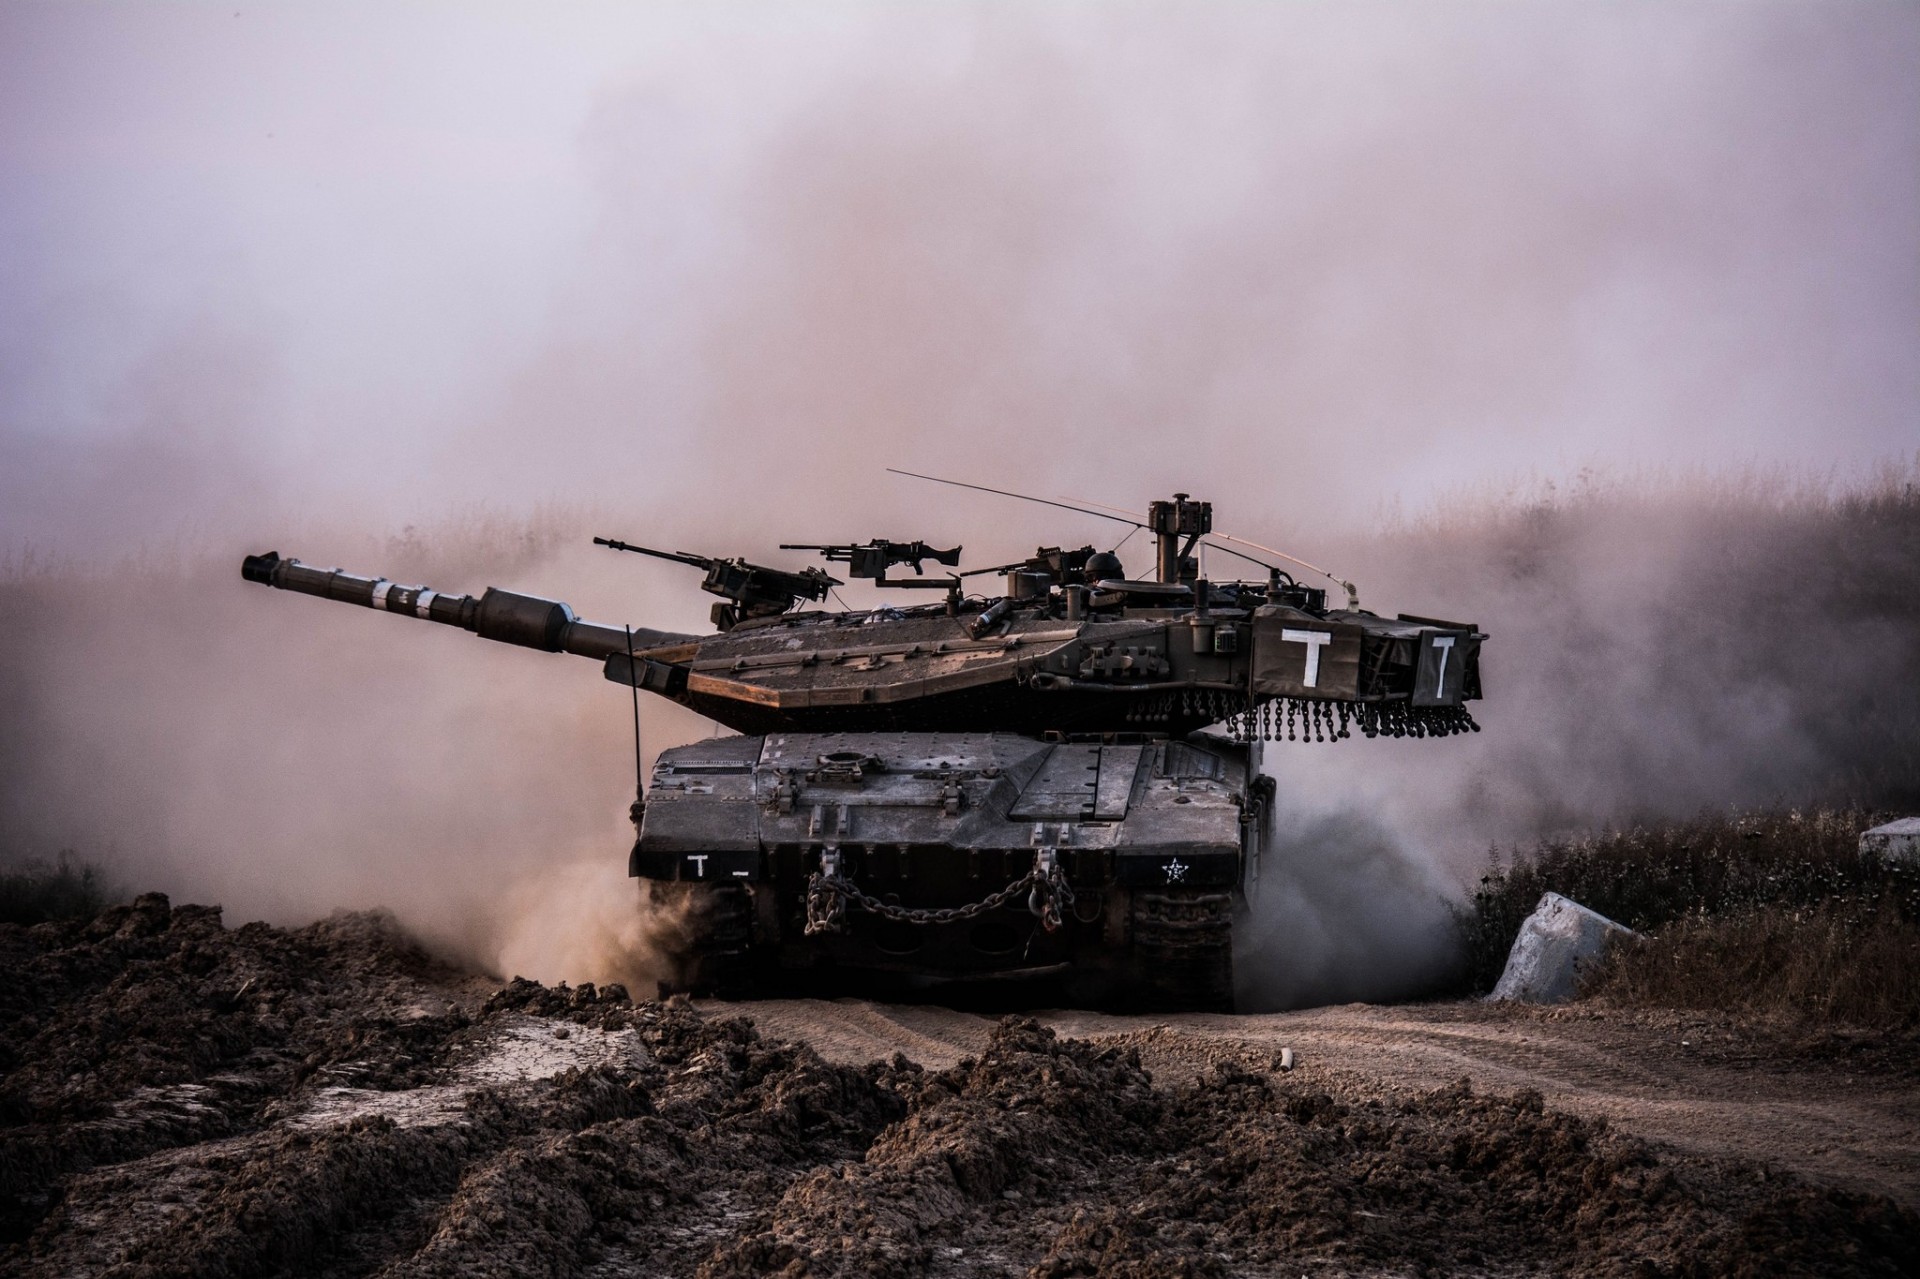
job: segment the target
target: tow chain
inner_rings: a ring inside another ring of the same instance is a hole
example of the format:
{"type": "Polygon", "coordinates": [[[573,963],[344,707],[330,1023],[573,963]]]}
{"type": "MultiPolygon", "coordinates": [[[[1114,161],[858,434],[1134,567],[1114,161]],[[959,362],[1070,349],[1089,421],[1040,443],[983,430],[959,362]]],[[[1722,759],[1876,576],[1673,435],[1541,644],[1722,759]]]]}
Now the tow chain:
{"type": "Polygon", "coordinates": [[[885,902],[864,892],[842,870],[839,849],[822,850],[821,869],[810,877],[807,889],[806,935],[841,931],[848,904],[890,920],[919,925],[942,924],[972,919],[1005,906],[1026,892],[1028,909],[1050,933],[1062,925],[1062,908],[1073,906],[1074,896],[1054,848],[1037,849],[1033,869],[1025,876],[977,902],[956,908],[916,909],[885,902]]]}

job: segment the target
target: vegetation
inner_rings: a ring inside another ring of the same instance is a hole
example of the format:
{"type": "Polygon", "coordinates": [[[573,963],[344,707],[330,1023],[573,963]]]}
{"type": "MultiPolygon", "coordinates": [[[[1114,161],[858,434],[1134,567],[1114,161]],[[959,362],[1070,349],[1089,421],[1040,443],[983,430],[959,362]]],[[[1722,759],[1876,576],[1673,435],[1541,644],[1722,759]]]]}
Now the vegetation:
{"type": "Polygon", "coordinates": [[[51,920],[90,919],[115,902],[117,896],[97,867],[76,863],[72,852],[66,851],[53,863],[35,860],[0,869],[0,923],[31,925],[51,920]]]}
{"type": "Polygon", "coordinates": [[[1862,810],[1825,810],[1746,816],[1704,816],[1688,821],[1551,842],[1488,871],[1461,921],[1474,988],[1488,990],[1498,978],[1519,925],[1545,892],[1558,892],[1646,935],[1641,943],[1617,948],[1587,981],[1587,995],[1633,1005],[1712,1008],[1801,1016],[1868,1026],[1908,1024],[1920,1016],[1920,866],[1860,854],[1857,836],[1880,817],[1862,810]]]}
{"type": "Polygon", "coordinates": [[[1589,997],[1625,1006],[1712,1009],[1795,1020],[1878,1028],[1914,1027],[1920,1016],[1920,930],[1913,917],[1884,902],[1872,907],[1852,898],[1805,908],[1760,907],[1730,917],[1680,920],[1640,944],[1616,948],[1589,978],[1584,991],[1589,997]]]}

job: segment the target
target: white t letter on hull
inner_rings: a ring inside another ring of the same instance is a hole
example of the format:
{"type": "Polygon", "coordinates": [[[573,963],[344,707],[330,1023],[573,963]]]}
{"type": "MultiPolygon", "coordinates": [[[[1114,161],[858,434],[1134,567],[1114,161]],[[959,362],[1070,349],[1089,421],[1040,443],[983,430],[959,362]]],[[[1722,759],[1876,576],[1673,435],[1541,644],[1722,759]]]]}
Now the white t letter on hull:
{"type": "Polygon", "coordinates": [[[1316,687],[1320,661],[1320,650],[1334,638],[1330,632],[1283,629],[1280,636],[1284,642],[1301,643],[1307,645],[1303,683],[1304,687],[1316,687]]]}

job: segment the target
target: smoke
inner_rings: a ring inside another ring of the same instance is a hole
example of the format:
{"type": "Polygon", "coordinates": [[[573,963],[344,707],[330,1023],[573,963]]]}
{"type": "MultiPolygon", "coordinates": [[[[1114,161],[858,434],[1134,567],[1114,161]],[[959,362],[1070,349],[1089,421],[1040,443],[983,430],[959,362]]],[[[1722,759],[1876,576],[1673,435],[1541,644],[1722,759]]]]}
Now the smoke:
{"type": "Polygon", "coordinates": [[[1577,829],[1697,815],[1701,810],[1836,803],[1920,807],[1920,458],[1855,488],[1760,474],[1605,480],[1588,473],[1565,490],[1548,482],[1457,500],[1426,518],[1340,548],[1373,608],[1470,621],[1492,636],[1481,656],[1487,699],[1472,706],[1484,732],[1430,741],[1387,739],[1270,745],[1265,762],[1281,787],[1279,846],[1266,875],[1283,886],[1254,905],[1257,951],[1243,967],[1243,997],[1267,1006],[1421,992],[1445,982],[1451,959],[1449,912],[1495,853],[1577,829]]]}
{"type": "MultiPolygon", "coordinates": [[[[241,582],[233,558],[199,548],[105,565],[18,574],[0,586],[0,700],[7,726],[0,738],[0,825],[10,857],[72,847],[123,882],[225,904],[242,918],[306,919],[338,907],[389,907],[433,945],[506,974],[519,962],[538,976],[629,980],[651,960],[622,927],[593,932],[592,922],[637,913],[636,887],[623,875],[635,767],[629,704],[589,663],[477,642],[463,632],[271,594],[241,582]],[[538,901],[552,918],[542,923],[515,916],[538,901]],[[589,860],[612,880],[578,870],[589,860]]],[[[299,550],[432,583],[556,588],[605,617],[644,610],[610,566],[574,548],[571,524],[530,525],[477,517],[380,541],[305,531],[299,550]]],[[[657,701],[642,716],[646,754],[712,730],[708,723],[657,701]]],[[[671,622],[683,604],[652,610],[671,622]]]]}
{"type": "Polygon", "coordinates": [[[1421,995],[1445,986],[1458,970],[1450,884],[1407,834],[1354,803],[1330,808],[1323,797],[1316,802],[1280,801],[1275,815],[1274,834],[1248,897],[1248,911],[1236,940],[1237,1001],[1244,1011],[1282,1009],[1362,1000],[1388,1001],[1421,995]]]}
{"type": "Polygon", "coordinates": [[[619,982],[642,997],[650,995],[661,981],[677,977],[670,938],[686,908],[652,900],[643,881],[629,879],[624,864],[601,848],[572,863],[548,867],[513,884],[497,905],[491,960],[498,972],[537,975],[571,981],[619,982]]]}
{"type": "MultiPolygon", "coordinates": [[[[1778,466],[1859,489],[1876,461],[1910,450],[1920,373],[1920,19],[1906,6],[1622,7],[1582,13],[1436,7],[1157,8],[495,13],[270,11],[8,9],[0,34],[0,545],[12,566],[0,631],[0,852],[116,858],[126,878],[277,919],[382,903],[435,941],[496,966],[600,981],[647,962],[624,914],[631,887],[571,867],[618,863],[631,763],[627,706],[590,666],[244,587],[232,561],[265,548],[460,591],[495,584],[566,598],[586,617],[701,630],[705,604],[681,569],[585,548],[590,533],[776,559],[775,542],[924,536],[994,564],[1048,542],[1117,541],[1116,525],[886,478],[887,463],[1131,506],[1178,489],[1214,500],[1221,526],[1357,576],[1372,607],[1470,619],[1491,632],[1481,736],[1274,751],[1290,819],[1250,968],[1263,999],[1343,998],[1408,990],[1438,961],[1427,924],[1489,844],[1568,824],[1879,786],[1867,746],[1894,742],[1910,620],[1871,581],[1911,582],[1897,545],[1822,506],[1716,489],[1729,468],[1778,466]],[[1580,497],[1496,494],[1427,520],[1383,516],[1516,474],[1570,475],[1589,462],[1603,474],[1692,467],[1705,479],[1580,497]],[[1837,583],[1861,536],[1890,564],[1837,583]]],[[[649,752],[711,727],[655,704],[642,725],[649,752]]]]}
{"type": "Polygon", "coordinates": [[[781,12],[574,10],[550,17],[360,14],[349,30],[322,11],[10,9],[0,146],[6,285],[0,295],[0,540],[103,554],[183,511],[230,532],[261,510],[325,521],[344,506],[376,528],[430,520],[478,499],[510,509],[569,499],[744,546],[829,523],[934,525],[981,542],[978,505],[881,478],[875,462],[913,462],[1130,504],[1174,488],[1209,494],[1240,533],[1317,546],[1398,495],[1416,509],[1451,488],[1518,471],[1761,463],[1862,469],[1908,445],[1920,379],[1919,18],[1907,6],[1629,6],[1554,16],[1467,4],[1392,6],[781,12]],[[163,473],[91,463],[135,441],[179,459],[163,473]],[[156,370],[171,378],[167,412],[154,412],[156,370]]]}
{"type": "Polygon", "coordinates": [[[1383,773],[1375,801],[1408,825],[1428,811],[1436,824],[1484,839],[1516,838],[1595,820],[1683,815],[1705,804],[1754,805],[1840,799],[1869,804],[1915,802],[1920,714],[1920,610],[1913,587],[1920,582],[1920,466],[1908,462],[1858,486],[1754,474],[1607,482],[1588,475],[1564,493],[1547,486],[1394,530],[1356,553],[1376,591],[1416,613],[1442,610],[1494,632],[1486,652],[1485,732],[1463,741],[1447,765],[1475,776],[1470,790],[1421,772],[1383,773]]]}

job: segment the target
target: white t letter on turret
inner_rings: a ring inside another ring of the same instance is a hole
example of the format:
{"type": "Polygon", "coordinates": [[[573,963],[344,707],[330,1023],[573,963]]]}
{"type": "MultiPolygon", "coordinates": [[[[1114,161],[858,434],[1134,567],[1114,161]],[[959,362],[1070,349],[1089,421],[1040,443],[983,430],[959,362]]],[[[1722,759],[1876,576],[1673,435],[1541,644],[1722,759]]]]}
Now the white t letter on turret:
{"type": "Polygon", "coordinates": [[[1330,632],[1283,629],[1280,636],[1284,642],[1301,643],[1307,645],[1303,683],[1304,687],[1317,687],[1321,648],[1330,643],[1333,637],[1330,632]]]}

